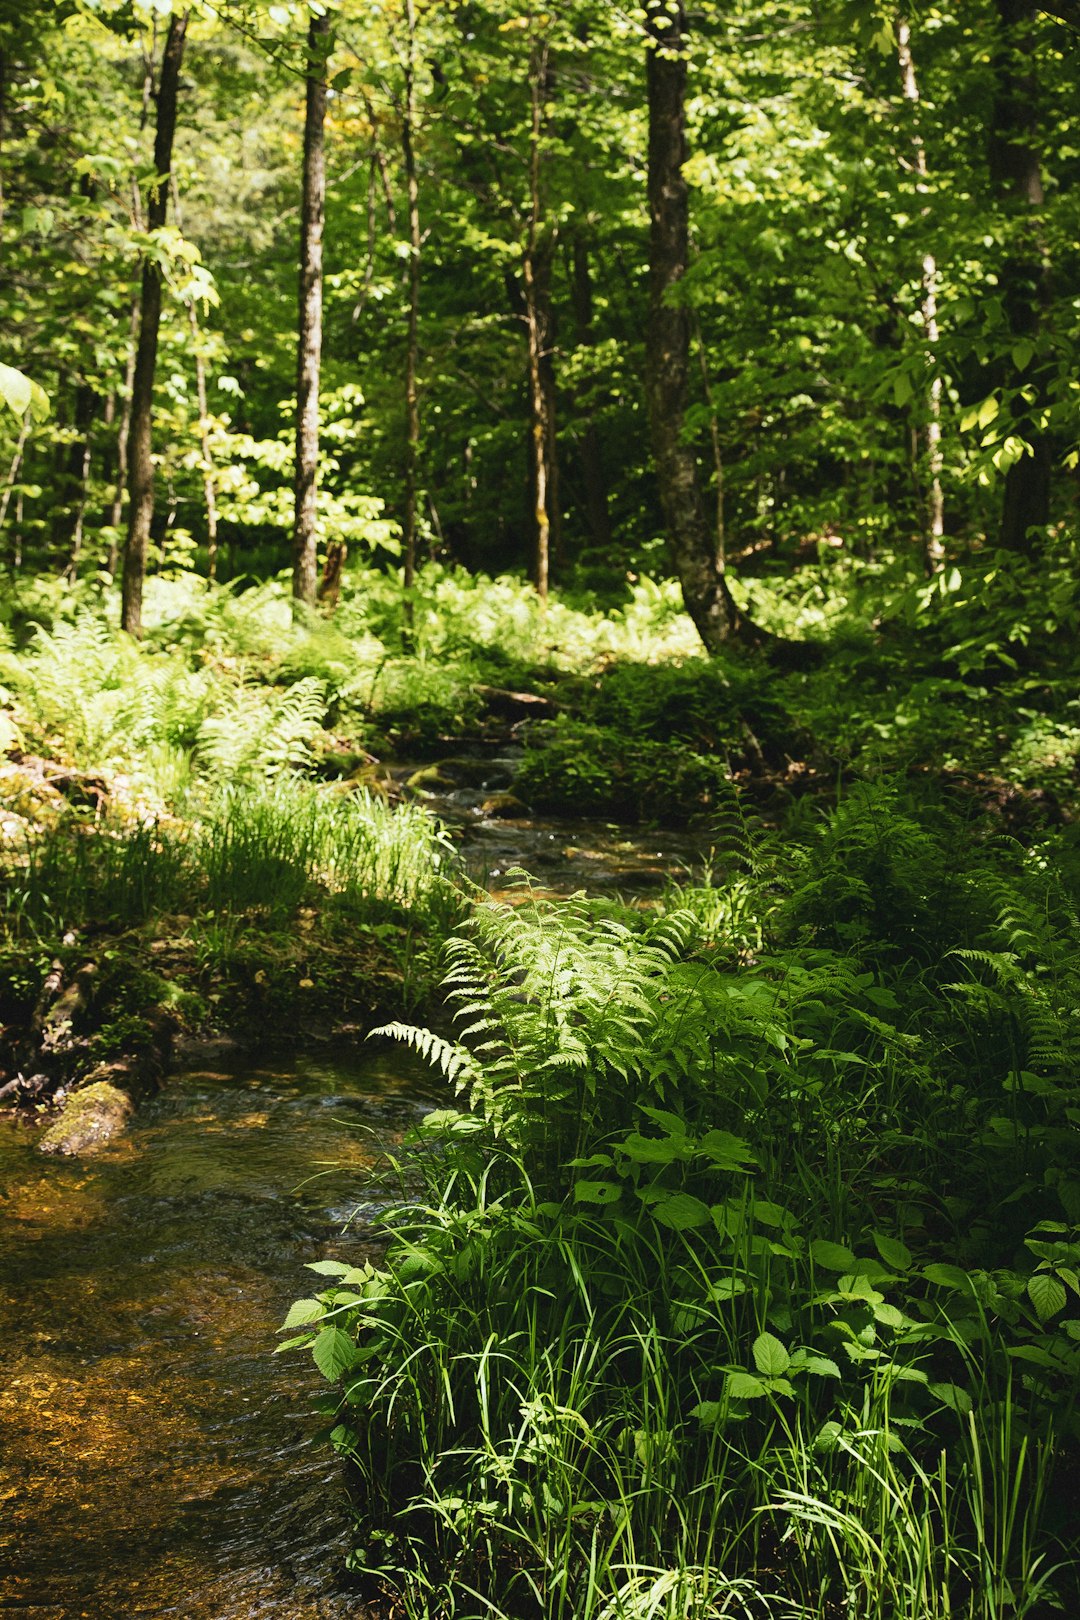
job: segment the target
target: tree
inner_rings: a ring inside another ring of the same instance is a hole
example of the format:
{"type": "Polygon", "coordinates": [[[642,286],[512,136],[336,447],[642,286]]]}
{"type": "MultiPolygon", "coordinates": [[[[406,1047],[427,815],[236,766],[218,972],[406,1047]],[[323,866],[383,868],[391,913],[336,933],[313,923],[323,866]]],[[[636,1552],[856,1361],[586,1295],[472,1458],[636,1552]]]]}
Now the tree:
{"type": "Polygon", "coordinates": [[[325,151],[326,67],[329,50],[329,16],[325,11],[311,16],[308,33],[301,217],[293,543],[293,598],[298,602],[314,606],[317,588],[317,490],[320,414],[319,395],[323,321],[323,239],[326,181],[325,151]]]}
{"type": "MultiPolygon", "coordinates": [[[[944,556],[944,501],[942,485],[942,379],[936,367],[936,352],[940,337],[938,321],[939,275],[935,254],[925,247],[921,257],[922,305],[923,328],[933,371],[926,394],[926,465],[929,485],[924,522],[923,548],[925,569],[929,575],[940,571],[944,556]]],[[[921,98],[911,43],[910,23],[901,16],[896,25],[898,59],[904,99],[917,111],[921,98]]],[[[913,156],[916,191],[924,198],[928,188],[928,168],[926,146],[920,130],[916,125],[913,136],[913,156]]],[[[927,211],[924,205],[921,211],[924,219],[927,211]]]]}
{"type": "Polygon", "coordinates": [[[153,398],[162,303],[163,272],[153,234],[162,230],[167,219],[179,82],[189,12],[172,12],[164,49],[157,98],[153,172],[146,219],[152,242],[143,259],[139,333],[132,384],[130,430],[128,448],[130,505],[122,584],[122,626],[131,636],[141,637],[143,591],[154,502],[154,471],[152,447],[153,398]]]}
{"type": "Polygon", "coordinates": [[[685,98],[687,72],[685,7],[681,0],[652,0],[647,19],[648,178],[650,299],[646,357],[646,388],[652,448],[673,563],[681,584],[685,605],[707,650],[715,651],[738,631],[741,619],[730,593],[701,495],[694,450],[684,437],[689,381],[690,317],[680,295],[689,252],[689,202],[684,167],[686,161],[685,98]]]}
{"type": "Polygon", "coordinates": [[[1006,471],[999,536],[1001,546],[1017,551],[1026,547],[1030,530],[1046,527],[1050,516],[1052,454],[1046,419],[1049,409],[1047,366],[1039,353],[1049,295],[1049,266],[1041,220],[1045,198],[1038,145],[1039,110],[1035,50],[1037,6],[1033,0],[996,0],[997,24],[994,53],[995,82],[989,148],[991,178],[1008,213],[1008,251],[1003,271],[1003,310],[1011,359],[1005,363],[1013,430],[1021,447],[1006,471]],[[1007,377],[1010,368],[1028,376],[1007,377]]]}
{"type": "Polygon", "coordinates": [[[422,242],[415,144],[416,109],[415,105],[416,21],[415,0],[405,0],[405,40],[404,91],[402,105],[402,155],[405,174],[409,236],[408,283],[408,318],[405,381],[405,477],[403,524],[404,625],[408,637],[413,628],[413,591],[415,578],[420,431],[418,384],[419,310],[420,302],[422,242]]]}

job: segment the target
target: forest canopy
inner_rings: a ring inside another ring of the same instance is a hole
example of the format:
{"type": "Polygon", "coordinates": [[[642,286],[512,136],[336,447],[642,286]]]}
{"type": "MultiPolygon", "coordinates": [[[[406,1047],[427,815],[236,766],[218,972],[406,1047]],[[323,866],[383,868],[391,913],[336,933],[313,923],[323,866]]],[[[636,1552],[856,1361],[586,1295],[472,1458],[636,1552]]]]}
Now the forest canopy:
{"type": "Polygon", "coordinates": [[[2,519],[9,564],[115,571],[127,536],[128,453],[143,271],[149,264],[163,290],[153,404],[154,505],[147,538],[151,568],[213,565],[224,578],[286,566],[294,497],[298,254],[308,86],[325,85],[318,537],[388,566],[407,551],[487,569],[534,568],[541,525],[555,574],[615,586],[624,573],[666,567],[662,423],[649,407],[647,347],[663,315],[685,330],[686,362],[676,433],[700,485],[700,518],[734,563],[795,556],[815,539],[866,555],[882,542],[907,546],[914,568],[987,541],[1018,548],[1072,509],[1076,459],[1076,21],[1069,8],[1008,1],[899,9],[868,0],[625,8],[579,0],[544,9],[512,1],[191,7],[87,1],[11,7],[0,32],[0,118],[7,273],[0,301],[3,359],[50,396],[50,416],[9,394],[2,519]],[[656,243],[650,244],[649,131],[661,125],[654,71],[673,78],[690,225],[656,304],[656,243]],[[167,182],[157,172],[168,38],[182,22],[167,182]]]}

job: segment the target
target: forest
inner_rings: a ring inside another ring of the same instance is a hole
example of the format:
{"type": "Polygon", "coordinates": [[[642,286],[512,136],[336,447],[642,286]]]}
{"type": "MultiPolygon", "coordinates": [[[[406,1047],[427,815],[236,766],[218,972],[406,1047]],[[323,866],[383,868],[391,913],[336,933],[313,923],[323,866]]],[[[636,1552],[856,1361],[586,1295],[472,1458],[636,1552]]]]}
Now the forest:
{"type": "Polygon", "coordinates": [[[1080,5],[1076,0],[0,0],[0,1573],[0,1610],[47,1620],[1043,1620],[1080,1611],[1080,5]]]}

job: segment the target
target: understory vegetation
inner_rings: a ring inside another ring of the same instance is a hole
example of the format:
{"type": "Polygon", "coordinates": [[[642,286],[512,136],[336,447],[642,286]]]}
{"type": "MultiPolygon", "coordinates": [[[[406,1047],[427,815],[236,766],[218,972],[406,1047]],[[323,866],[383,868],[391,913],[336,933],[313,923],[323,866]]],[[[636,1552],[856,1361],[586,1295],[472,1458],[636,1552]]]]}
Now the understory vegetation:
{"type": "Polygon", "coordinates": [[[1028,850],[887,778],[859,782],[783,842],[747,828],[721,852],[729,874],[721,886],[671,889],[657,915],[531,899],[480,906],[449,948],[446,990],[460,1029],[455,1040],[402,1024],[384,1030],[428,1056],[462,1094],[462,1107],[428,1116],[403,1167],[423,1186],[385,1221],[385,1262],[317,1262],[321,1291],[294,1304],[285,1325],[343,1392],[329,1407],[332,1442],[350,1462],[363,1532],[355,1563],[383,1575],[409,1615],[631,1617],[782,1616],[1011,1616],[1069,1612],[1077,1603],[1074,1501],[1080,1356],[1080,1178],[1075,1151],[1080,869],[1072,846],[1041,838],[1028,850]]]}

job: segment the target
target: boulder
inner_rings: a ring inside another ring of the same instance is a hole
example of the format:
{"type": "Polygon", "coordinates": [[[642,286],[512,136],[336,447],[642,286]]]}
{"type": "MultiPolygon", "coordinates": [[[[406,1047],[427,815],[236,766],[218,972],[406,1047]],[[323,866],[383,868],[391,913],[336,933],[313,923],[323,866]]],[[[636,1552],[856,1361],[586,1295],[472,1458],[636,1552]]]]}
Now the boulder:
{"type": "Polygon", "coordinates": [[[38,1150],[45,1154],[75,1156],[91,1153],[103,1146],[123,1130],[133,1111],[133,1104],[128,1094],[109,1081],[102,1079],[85,1086],[70,1094],[60,1117],[47,1128],[38,1142],[38,1150]]]}

